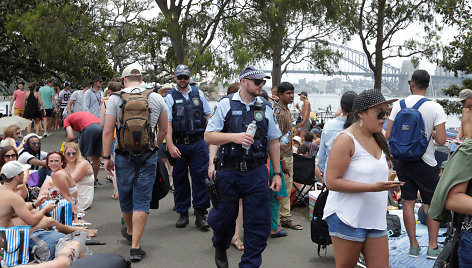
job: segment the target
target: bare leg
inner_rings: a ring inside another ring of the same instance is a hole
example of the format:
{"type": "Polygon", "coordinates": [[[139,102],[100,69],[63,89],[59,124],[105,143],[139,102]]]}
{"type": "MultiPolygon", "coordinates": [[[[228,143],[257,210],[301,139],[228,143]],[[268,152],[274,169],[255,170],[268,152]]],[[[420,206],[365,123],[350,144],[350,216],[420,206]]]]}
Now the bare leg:
{"type": "Polygon", "coordinates": [[[376,238],[366,238],[363,245],[362,253],[366,262],[366,267],[389,267],[389,257],[388,240],[387,236],[376,238]]]}
{"type": "Polygon", "coordinates": [[[404,201],[403,210],[403,217],[404,223],[410,242],[410,247],[419,247],[418,240],[417,242],[416,235],[416,221],[414,213],[415,200],[406,200],[404,201]]]}
{"type": "Polygon", "coordinates": [[[148,217],[148,213],[146,212],[138,211],[134,211],[132,216],[133,228],[132,244],[131,248],[140,248],[140,240],[142,236],[146,222],[148,217]]]}
{"type": "Polygon", "coordinates": [[[432,219],[431,218],[428,214],[429,205],[424,204],[424,210],[427,216],[427,223],[429,239],[429,247],[433,248],[434,249],[438,246],[437,242],[438,234],[440,223],[432,219]]]}
{"type": "Polygon", "coordinates": [[[32,123],[28,125],[26,129],[28,135],[29,134],[31,133],[31,128],[33,123],[32,123]]]}
{"type": "Polygon", "coordinates": [[[232,243],[239,249],[237,250],[244,250],[244,245],[241,245],[240,234],[241,229],[242,225],[243,217],[243,211],[242,198],[240,198],[239,201],[239,209],[238,216],[236,220],[235,231],[234,235],[232,239],[232,243]]]}
{"type": "Polygon", "coordinates": [[[356,242],[343,239],[332,236],[331,237],[333,245],[333,250],[335,258],[336,267],[339,268],[345,268],[343,267],[349,268],[356,267],[359,256],[363,247],[363,242],[356,242]]]}
{"type": "Polygon", "coordinates": [[[94,175],[95,182],[96,181],[99,179],[97,178],[100,166],[100,161],[99,157],[95,156],[87,156],[89,157],[91,162],[92,162],[92,166],[94,175]]]}
{"type": "MultiPolygon", "coordinates": [[[[64,225],[58,222],[52,218],[50,217],[46,217],[45,215],[39,223],[31,228],[32,231],[40,229],[47,229],[45,230],[51,229],[55,226],[57,230],[62,233],[68,234],[78,230],[84,231],[87,233],[87,237],[95,237],[98,231],[94,229],[89,229],[86,227],[79,227],[64,225]]],[[[12,224],[15,226],[28,225],[18,217],[14,217],[13,219],[12,217],[12,224]]]]}
{"type": "Polygon", "coordinates": [[[34,124],[35,132],[38,136],[39,135],[40,123],[41,122],[39,118],[35,118],[34,120],[35,122],[34,124]]]}
{"type": "Polygon", "coordinates": [[[125,224],[127,228],[127,233],[130,235],[132,235],[133,227],[133,213],[122,213],[123,219],[124,217],[125,224]]]}

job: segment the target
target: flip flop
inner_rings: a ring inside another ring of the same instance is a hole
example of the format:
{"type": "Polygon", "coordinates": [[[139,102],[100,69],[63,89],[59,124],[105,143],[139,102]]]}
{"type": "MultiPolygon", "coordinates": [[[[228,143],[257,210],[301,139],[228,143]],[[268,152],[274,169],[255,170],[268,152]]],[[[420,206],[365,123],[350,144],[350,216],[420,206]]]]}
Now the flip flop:
{"type": "Polygon", "coordinates": [[[284,227],[285,227],[295,230],[303,230],[303,228],[300,224],[296,224],[292,221],[294,220],[291,220],[287,221],[281,222],[281,226],[284,227]]]}
{"type": "Polygon", "coordinates": [[[244,246],[243,242],[239,239],[236,239],[231,241],[231,245],[233,245],[237,250],[242,251],[244,250],[244,246]]]}
{"type": "Polygon", "coordinates": [[[270,237],[273,238],[284,237],[288,235],[287,231],[286,231],[282,229],[278,231],[275,232],[277,233],[270,234],[270,237]]]}

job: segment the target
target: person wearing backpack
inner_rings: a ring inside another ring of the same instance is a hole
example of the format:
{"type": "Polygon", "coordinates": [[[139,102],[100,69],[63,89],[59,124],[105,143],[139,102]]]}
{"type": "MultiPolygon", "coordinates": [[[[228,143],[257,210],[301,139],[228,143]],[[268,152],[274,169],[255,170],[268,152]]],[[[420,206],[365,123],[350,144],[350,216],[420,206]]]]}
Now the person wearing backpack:
{"type": "Polygon", "coordinates": [[[355,267],[361,252],[364,257],[368,267],[388,267],[388,246],[386,214],[387,210],[388,190],[397,190],[400,184],[388,180],[389,169],[387,162],[391,158],[386,139],[381,132],[383,124],[386,119],[388,104],[396,100],[386,100],[379,90],[375,89],[362,91],[354,101],[353,108],[355,118],[353,123],[336,137],[329,155],[326,171],[326,185],[329,191],[322,217],[328,224],[330,234],[337,267],[355,267]]]}
{"type": "Polygon", "coordinates": [[[149,89],[141,88],[142,78],[141,70],[131,65],[123,69],[122,76],[125,88],[118,93],[113,93],[107,101],[105,123],[103,133],[103,157],[105,170],[109,175],[114,168],[118,188],[120,207],[124,218],[125,224],[121,231],[122,236],[131,243],[130,260],[138,261],[145,257],[146,252],[141,249],[140,242],[148,216],[157,166],[157,149],[162,142],[167,132],[167,109],[163,97],[149,89]],[[115,145],[115,166],[110,154],[114,136],[115,123],[117,126],[117,141],[115,145]],[[156,136],[156,128],[158,128],[158,132],[156,136]]]}
{"type": "Polygon", "coordinates": [[[175,161],[173,172],[175,210],[179,214],[179,218],[176,223],[176,228],[184,228],[189,222],[188,211],[191,205],[192,195],[194,200],[192,203],[196,219],[194,224],[203,230],[207,230],[209,226],[206,218],[207,210],[210,206],[210,198],[205,186],[204,180],[208,175],[209,149],[203,138],[205,129],[211,110],[203,92],[199,89],[189,85],[190,73],[189,67],[185,65],[178,65],[175,70],[174,77],[177,85],[167,93],[165,99],[169,112],[168,117],[169,125],[166,139],[167,147],[171,156],[175,161]],[[188,175],[190,170],[191,178],[191,188],[188,175]]]}
{"type": "MultiPolygon", "coordinates": [[[[414,212],[414,207],[419,190],[425,211],[427,211],[439,179],[439,170],[434,154],[435,150],[433,140],[440,145],[445,145],[446,135],[445,127],[446,115],[441,105],[436,102],[424,99],[430,80],[430,76],[426,70],[416,70],[413,74],[409,83],[411,95],[404,99],[394,104],[385,136],[390,140],[390,146],[395,160],[395,169],[399,180],[406,183],[401,187],[403,202],[403,220],[410,242],[409,256],[418,257],[421,251],[416,236],[416,222],[414,212]]],[[[438,247],[437,239],[439,227],[439,222],[433,221],[428,215],[427,220],[429,239],[427,258],[436,259],[442,249],[438,247]]]]}

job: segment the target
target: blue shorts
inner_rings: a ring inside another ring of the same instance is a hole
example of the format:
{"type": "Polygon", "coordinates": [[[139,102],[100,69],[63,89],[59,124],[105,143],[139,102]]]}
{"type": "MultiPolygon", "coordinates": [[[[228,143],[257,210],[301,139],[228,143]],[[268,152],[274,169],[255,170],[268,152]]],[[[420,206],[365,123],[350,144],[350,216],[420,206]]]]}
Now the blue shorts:
{"type": "Polygon", "coordinates": [[[131,213],[135,211],[149,212],[150,203],[152,196],[153,187],[156,175],[157,161],[157,152],[149,152],[141,156],[134,157],[120,154],[116,154],[115,159],[115,165],[116,179],[118,190],[120,206],[122,213],[131,213]],[[136,163],[141,163],[138,177],[135,181],[135,171],[136,163]]]}
{"type": "Polygon", "coordinates": [[[387,231],[385,230],[370,229],[356,228],[350,226],[341,221],[336,214],[332,214],[326,218],[326,222],[328,223],[329,231],[330,236],[332,236],[343,239],[358,242],[364,242],[366,238],[377,238],[382,237],[387,235],[387,231]]]}

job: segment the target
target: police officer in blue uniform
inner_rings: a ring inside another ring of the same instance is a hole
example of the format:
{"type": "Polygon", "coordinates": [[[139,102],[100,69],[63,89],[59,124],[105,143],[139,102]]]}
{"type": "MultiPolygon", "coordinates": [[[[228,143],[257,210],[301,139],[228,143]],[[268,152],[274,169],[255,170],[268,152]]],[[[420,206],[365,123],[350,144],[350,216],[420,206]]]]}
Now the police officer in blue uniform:
{"type": "Polygon", "coordinates": [[[212,240],[215,248],[215,261],[217,267],[228,267],[228,261],[226,251],[229,247],[235,228],[235,223],[238,213],[238,199],[243,198],[244,253],[238,267],[259,267],[262,262],[261,255],[266,246],[271,227],[271,217],[269,197],[271,188],[275,191],[279,191],[281,185],[279,138],[281,133],[274,118],[271,104],[261,97],[264,79],[270,77],[251,66],[247,66],[242,71],[240,75],[241,86],[238,92],[229,95],[219,101],[213,111],[205,132],[205,141],[209,144],[220,145],[215,166],[216,172],[216,182],[220,197],[219,204],[210,211],[208,221],[214,232],[212,240]],[[272,185],[268,185],[269,177],[266,164],[269,155],[275,171],[272,185]],[[254,137],[245,132],[252,122],[256,123],[257,129],[254,137]],[[250,149],[243,149],[248,145],[250,149]]]}
{"type": "Polygon", "coordinates": [[[200,229],[207,230],[209,227],[206,217],[207,211],[210,205],[209,196],[204,181],[207,176],[209,156],[208,146],[203,139],[205,129],[211,109],[202,91],[195,87],[189,86],[190,72],[189,67],[185,65],[177,65],[174,78],[177,84],[175,88],[171,89],[167,94],[165,98],[168,108],[168,118],[169,124],[166,139],[168,149],[175,162],[173,171],[174,195],[175,209],[180,215],[175,227],[184,228],[189,222],[188,210],[191,204],[191,188],[193,191],[193,206],[196,217],[195,223],[200,229]],[[189,168],[191,177],[192,187],[190,188],[188,174],[189,168]]]}

